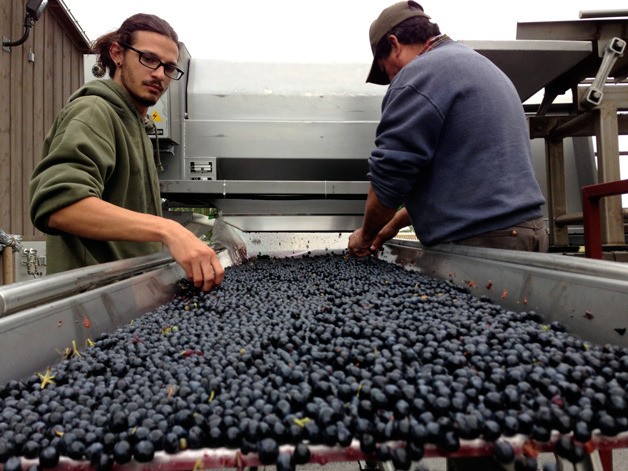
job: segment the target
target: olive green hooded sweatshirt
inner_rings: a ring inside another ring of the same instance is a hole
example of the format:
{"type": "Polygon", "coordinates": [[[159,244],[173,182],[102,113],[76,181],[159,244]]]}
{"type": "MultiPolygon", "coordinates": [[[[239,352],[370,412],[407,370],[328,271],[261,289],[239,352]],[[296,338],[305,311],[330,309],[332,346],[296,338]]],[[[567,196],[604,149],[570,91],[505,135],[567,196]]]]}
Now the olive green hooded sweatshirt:
{"type": "Polygon", "coordinates": [[[97,80],[88,83],[74,93],[58,116],[44,142],[42,160],[35,168],[29,186],[31,205],[31,220],[37,228],[47,234],[47,273],[55,273],[75,268],[159,252],[164,249],[161,243],[90,240],[52,229],[47,225],[51,214],[84,198],[94,196],[113,204],[134,211],[162,216],[157,172],[152,145],[141,116],[134,107],[130,96],[124,88],[112,80],[97,80]]]}

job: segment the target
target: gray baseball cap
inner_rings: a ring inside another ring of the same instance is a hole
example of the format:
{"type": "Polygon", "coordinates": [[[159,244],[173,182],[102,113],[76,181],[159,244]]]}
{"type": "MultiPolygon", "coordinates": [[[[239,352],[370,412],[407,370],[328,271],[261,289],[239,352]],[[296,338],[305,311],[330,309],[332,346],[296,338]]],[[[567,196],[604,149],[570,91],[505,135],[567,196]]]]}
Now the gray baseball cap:
{"type": "Polygon", "coordinates": [[[366,82],[384,85],[390,84],[390,80],[384,71],[380,68],[375,59],[375,54],[378,43],[384,36],[390,30],[402,22],[413,17],[420,17],[431,18],[421,9],[416,9],[421,7],[415,2],[406,0],[397,3],[383,10],[379,16],[372,24],[369,30],[369,35],[372,52],[374,57],[372,65],[368,76],[366,82]]]}

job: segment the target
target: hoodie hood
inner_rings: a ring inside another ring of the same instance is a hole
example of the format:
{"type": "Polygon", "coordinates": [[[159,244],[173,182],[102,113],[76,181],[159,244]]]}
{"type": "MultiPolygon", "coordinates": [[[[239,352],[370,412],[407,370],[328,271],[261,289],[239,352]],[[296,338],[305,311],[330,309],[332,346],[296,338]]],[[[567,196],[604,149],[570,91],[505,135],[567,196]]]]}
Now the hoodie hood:
{"type": "Polygon", "coordinates": [[[111,79],[93,80],[87,83],[69,97],[68,104],[82,97],[91,96],[98,96],[103,98],[120,114],[128,114],[130,109],[142,123],[142,118],[136,109],[131,97],[124,87],[111,79]]]}

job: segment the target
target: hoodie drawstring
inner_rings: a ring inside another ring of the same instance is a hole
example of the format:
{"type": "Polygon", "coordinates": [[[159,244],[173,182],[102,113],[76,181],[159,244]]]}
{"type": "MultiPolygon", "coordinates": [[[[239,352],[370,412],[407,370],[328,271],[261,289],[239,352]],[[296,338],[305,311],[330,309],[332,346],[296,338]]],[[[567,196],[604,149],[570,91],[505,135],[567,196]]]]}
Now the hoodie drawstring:
{"type": "Polygon", "coordinates": [[[156,125],[149,116],[145,116],[145,127],[148,134],[154,134],[155,138],[155,142],[154,157],[155,162],[158,173],[162,173],[164,170],[163,163],[162,165],[160,154],[160,150],[158,134],[156,125]]]}

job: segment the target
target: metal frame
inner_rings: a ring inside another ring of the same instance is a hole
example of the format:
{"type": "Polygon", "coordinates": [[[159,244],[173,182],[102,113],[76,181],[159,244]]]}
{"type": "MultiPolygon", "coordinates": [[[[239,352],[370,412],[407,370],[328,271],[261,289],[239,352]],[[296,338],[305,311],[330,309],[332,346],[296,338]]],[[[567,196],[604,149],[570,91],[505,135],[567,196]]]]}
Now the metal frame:
{"type": "MultiPolygon", "coordinates": [[[[568,224],[582,221],[582,214],[568,214],[566,200],[565,162],[563,140],[568,137],[596,136],[598,155],[597,183],[606,183],[620,180],[619,151],[618,136],[628,134],[628,116],[617,112],[628,108],[628,84],[607,84],[602,104],[591,110],[585,110],[581,114],[556,116],[535,116],[530,118],[530,132],[532,138],[544,138],[546,149],[546,164],[548,192],[548,211],[550,234],[550,246],[569,246],[568,224]]],[[[609,199],[602,205],[602,214],[603,244],[619,246],[625,244],[621,201],[618,197],[609,199]]],[[[582,98],[587,92],[588,88],[583,84],[577,88],[577,99],[582,98]]]]}
{"type": "MultiPolygon", "coordinates": [[[[531,119],[531,136],[545,138],[548,187],[550,234],[550,246],[567,246],[569,242],[567,226],[574,217],[567,214],[565,200],[565,172],[562,139],[572,136],[595,136],[598,150],[598,184],[620,180],[618,135],[628,133],[626,117],[617,113],[628,108],[628,84],[617,83],[628,71],[628,57],[624,54],[627,18],[606,18],[572,21],[517,23],[517,39],[590,41],[593,53],[546,84],[544,97],[536,116],[531,119]],[[550,116],[542,121],[554,99],[571,88],[573,92],[574,111],[569,116],[550,116]],[[608,77],[614,77],[616,82],[608,81],[608,77]],[[547,128],[549,121],[553,126],[547,128]],[[591,78],[591,83],[584,83],[591,78]]],[[[625,244],[621,201],[619,197],[609,198],[603,203],[601,217],[603,243],[616,246],[625,244]]]]}

